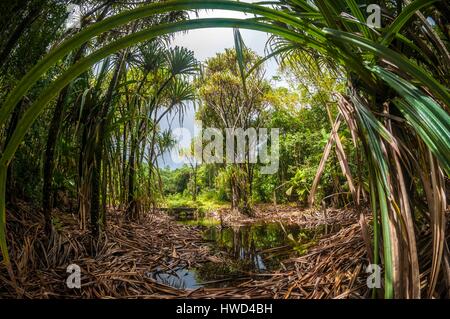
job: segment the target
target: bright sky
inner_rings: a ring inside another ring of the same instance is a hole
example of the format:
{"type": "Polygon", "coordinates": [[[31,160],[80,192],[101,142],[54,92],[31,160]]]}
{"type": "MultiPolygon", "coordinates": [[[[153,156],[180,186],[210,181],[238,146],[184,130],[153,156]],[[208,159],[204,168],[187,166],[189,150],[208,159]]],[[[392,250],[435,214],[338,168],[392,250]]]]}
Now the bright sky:
{"type": "MultiPolygon", "coordinates": [[[[234,48],[234,43],[233,30],[230,28],[213,28],[209,29],[202,29],[176,34],[172,46],[181,46],[194,51],[195,56],[199,61],[204,62],[207,58],[215,56],[216,53],[222,52],[227,48],[234,48]]],[[[266,45],[269,35],[261,32],[249,30],[241,30],[241,34],[247,47],[251,49],[261,56],[266,56],[266,45]]],[[[192,19],[201,18],[250,18],[254,15],[222,10],[203,10],[198,12],[198,16],[194,13],[189,14],[192,19]]],[[[184,116],[183,124],[179,122],[177,117],[172,123],[172,129],[179,127],[187,128],[190,132],[193,137],[196,126],[194,119],[195,115],[195,111],[192,104],[184,116]]],[[[274,86],[288,85],[283,81],[276,81],[272,79],[277,73],[277,64],[275,60],[271,59],[264,64],[266,71],[266,78],[271,81],[274,86]]],[[[80,9],[76,4],[68,7],[70,15],[66,22],[66,28],[75,27],[79,25],[80,9]]],[[[164,163],[160,163],[160,167],[167,166],[174,168],[182,166],[182,164],[174,162],[171,158],[170,154],[164,154],[164,163]]],[[[185,136],[178,142],[178,149],[190,146],[190,136],[185,136]]],[[[169,122],[165,121],[161,125],[163,129],[169,128],[169,122]]],[[[174,158],[178,150],[173,150],[172,155],[174,158]]],[[[260,0],[248,0],[244,2],[256,2],[260,0]]],[[[179,162],[179,158],[174,160],[179,162]]]]}
{"type": "MultiPolygon", "coordinates": [[[[186,33],[178,33],[175,38],[174,45],[182,46],[194,51],[197,58],[201,61],[213,56],[217,53],[223,51],[227,48],[234,48],[233,30],[230,28],[211,28],[205,29],[193,30],[186,33]]],[[[265,46],[268,39],[269,35],[265,33],[251,30],[241,30],[241,33],[247,46],[261,56],[265,56],[265,46]]],[[[254,15],[222,10],[203,10],[199,12],[199,18],[250,18],[254,15]]],[[[267,70],[266,78],[270,79],[276,74],[277,66],[274,60],[267,62],[265,66],[267,70]]],[[[196,19],[196,15],[194,13],[190,14],[192,19],[196,19]]],[[[257,2],[250,0],[246,2],[257,2]]]]}
{"type": "MultiPolygon", "coordinates": [[[[233,30],[229,28],[214,28],[210,29],[204,29],[194,30],[184,33],[177,33],[172,45],[174,46],[178,45],[194,51],[196,58],[202,62],[227,48],[234,48],[234,43],[233,30]]],[[[247,47],[251,49],[261,56],[265,56],[266,43],[269,37],[269,34],[251,30],[241,30],[242,36],[247,47]]],[[[198,13],[199,18],[251,18],[253,15],[222,10],[203,10],[198,13]]],[[[172,128],[183,127],[189,130],[193,137],[195,125],[194,120],[195,113],[192,105],[185,115],[182,125],[176,119],[172,124],[172,128]]],[[[277,65],[275,60],[271,59],[265,63],[266,77],[270,81],[277,73],[277,65]]],[[[164,154],[164,162],[159,163],[161,167],[167,166],[174,168],[182,166],[182,164],[174,162],[171,158],[170,154],[164,154]]],[[[184,148],[190,146],[190,139],[185,137],[179,140],[178,148],[184,148]]],[[[283,82],[277,82],[273,81],[274,86],[283,85],[283,82]]],[[[161,126],[166,129],[169,125],[165,123],[161,126]]],[[[192,19],[197,18],[195,14],[190,14],[192,19]]],[[[249,0],[245,2],[255,2],[260,0],[249,0]]],[[[178,150],[173,150],[172,154],[175,155],[178,150]]]]}

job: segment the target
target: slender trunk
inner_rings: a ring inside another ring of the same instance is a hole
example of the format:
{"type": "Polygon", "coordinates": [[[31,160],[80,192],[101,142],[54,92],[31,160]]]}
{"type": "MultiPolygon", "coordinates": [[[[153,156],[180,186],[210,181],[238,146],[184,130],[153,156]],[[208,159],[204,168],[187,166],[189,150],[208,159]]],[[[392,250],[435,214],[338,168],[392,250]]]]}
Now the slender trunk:
{"type": "MultiPolygon", "coordinates": [[[[124,193],[123,200],[124,203],[127,198],[127,203],[126,218],[130,220],[137,219],[139,212],[138,207],[136,201],[135,186],[136,172],[136,155],[141,139],[139,135],[140,132],[137,132],[137,135],[133,134],[133,129],[130,123],[129,133],[131,141],[130,142],[130,151],[128,165],[129,165],[128,174],[128,183],[127,185],[126,172],[126,154],[127,150],[126,146],[127,138],[127,126],[125,126],[123,137],[124,146],[123,161],[123,187],[124,191],[128,186],[128,197],[124,193]]],[[[139,111],[140,107],[140,103],[134,98],[132,103],[129,103],[127,98],[127,107],[130,109],[133,104],[133,116],[139,111]]],[[[144,84],[145,84],[148,72],[145,74],[136,91],[139,94],[144,84]]],[[[137,124],[138,126],[142,126],[142,124],[137,124]]],[[[142,147],[145,148],[145,143],[142,147]]],[[[151,163],[151,158],[148,162],[151,163]]],[[[142,155],[145,153],[142,151],[142,155]]]]}
{"type": "Polygon", "coordinates": [[[22,35],[26,32],[27,28],[30,28],[35,19],[38,17],[41,11],[41,6],[36,6],[31,9],[27,15],[16,28],[1,51],[0,54],[0,70],[4,66],[8,59],[8,57],[13,50],[22,35]]]}
{"type": "Polygon", "coordinates": [[[101,222],[101,226],[103,230],[106,230],[107,226],[107,192],[108,172],[108,165],[104,164],[103,166],[102,181],[102,207],[101,222]]]}
{"type": "Polygon", "coordinates": [[[122,204],[125,203],[126,199],[127,189],[127,179],[126,181],[127,175],[127,164],[126,166],[128,154],[127,153],[127,125],[124,126],[123,137],[123,147],[122,168],[122,178],[121,183],[122,189],[120,193],[120,205],[122,208],[122,204]]]}
{"type": "Polygon", "coordinates": [[[193,168],[193,199],[195,202],[197,198],[197,164],[196,163],[194,167],[193,168]]]}
{"type": "Polygon", "coordinates": [[[69,86],[66,86],[59,95],[48,133],[44,159],[43,176],[43,180],[42,207],[44,215],[44,230],[47,235],[51,235],[51,212],[53,208],[51,194],[53,193],[52,184],[54,163],[55,147],[59,134],[63,112],[64,105],[69,91],[69,86]]]}
{"type": "Polygon", "coordinates": [[[113,93],[117,86],[121,73],[122,67],[126,56],[126,52],[117,64],[105,98],[105,100],[99,112],[98,117],[94,117],[99,120],[99,122],[94,130],[96,144],[93,164],[91,184],[92,193],[90,202],[91,202],[90,212],[91,220],[91,232],[93,237],[97,238],[99,234],[100,199],[100,189],[101,169],[102,165],[104,144],[106,136],[107,118],[112,103],[113,93]]]}
{"type": "Polygon", "coordinates": [[[245,163],[240,167],[241,173],[242,175],[240,179],[241,194],[240,203],[241,201],[240,207],[240,211],[245,215],[249,216],[253,216],[253,212],[250,203],[251,189],[251,185],[250,176],[245,163]]]}
{"type": "Polygon", "coordinates": [[[108,174],[107,179],[109,183],[108,187],[109,187],[111,194],[110,194],[108,202],[110,207],[112,207],[115,211],[116,207],[115,203],[116,201],[116,192],[115,181],[114,183],[115,178],[113,176],[113,167],[109,165],[107,173],[108,174]]]}
{"type": "Polygon", "coordinates": [[[239,204],[238,201],[239,196],[238,194],[238,190],[236,178],[234,172],[232,172],[232,175],[230,179],[231,197],[231,209],[234,210],[238,209],[239,204]]]}
{"type": "Polygon", "coordinates": [[[78,201],[78,208],[80,224],[80,230],[86,230],[86,224],[87,214],[89,210],[89,205],[88,200],[90,197],[90,183],[88,182],[90,178],[90,172],[85,163],[88,162],[86,153],[87,147],[88,127],[84,125],[82,133],[80,143],[81,149],[79,154],[78,163],[78,181],[77,185],[78,201]]]}
{"type": "MultiPolygon", "coordinates": [[[[70,85],[67,85],[60,93],[55,108],[48,133],[45,152],[43,172],[43,181],[42,206],[44,217],[44,229],[46,234],[50,235],[52,230],[51,227],[51,214],[53,207],[51,195],[52,193],[52,185],[54,165],[55,148],[60,132],[61,124],[64,112],[64,110],[70,90],[70,85]]],[[[72,64],[74,64],[82,58],[86,45],[83,45],[75,54],[72,64]]]]}
{"type": "Polygon", "coordinates": [[[130,151],[129,162],[128,196],[128,201],[127,214],[126,216],[128,220],[133,220],[137,219],[138,214],[137,210],[135,194],[135,186],[136,164],[136,153],[137,147],[135,138],[133,138],[131,147],[130,151]]]}
{"type": "Polygon", "coordinates": [[[102,146],[98,145],[95,152],[92,175],[91,186],[92,193],[91,194],[91,201],[90,212],[91,232],[93,237],[97,238],[99,234],[99,227],[100,205],[100,174],[102,158],[102,146]]]}
{"type": "MultiPolygon", "coordinates": [[[[4,145],[4,149],[6,148],[13,134],[16,129],[23,107],[23,98],[15,107],[12,115],[6,132],[6,136],[4,145]]],[[[7,169],[6,190],[6,202],[13,202],[15,198],[13,194],[15,193],[14,190],[13,166],[13,162],[11,162],[7,169]]]]}

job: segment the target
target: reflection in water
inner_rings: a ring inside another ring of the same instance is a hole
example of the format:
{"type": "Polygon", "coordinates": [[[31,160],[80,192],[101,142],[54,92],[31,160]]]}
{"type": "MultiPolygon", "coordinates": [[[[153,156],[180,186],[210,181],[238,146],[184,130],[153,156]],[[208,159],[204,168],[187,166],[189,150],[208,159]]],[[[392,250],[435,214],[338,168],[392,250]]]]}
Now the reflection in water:
{"type": "Polygon", "coordinates": [[[178,268],[178,269],[169,272],[165,272],[158,269],[156,271],[148,273],[147,276],[153,279],[162,284],[170,286],[175,288],[182,289],[194,289],[202,287],[197,278],[198,277],[196,273],[195,269],[178,268]]]}
{"type": "Polygon", "coordinates": [[[179,222],[193,226],[202,227],[204,239],[210,243],[215,253],[225,252],[228,258],[223,262],[217,263],[209,262],[196,269],[186,269],[182,268],[169,272],[158,270],[148,274],[156,281],[179,289],[194,289],[205,286],[212,287],[224,287],[235,283],[244,276],[254,273],[272,271],[280,268],[280,262],[291,254],[302,254],[326,231],[324,227],[320,227],[313,229],[302,229],[297,225],[283,225],[279,223],[260,223],[230,227],[219,227],[217,223],[207,219],[187,219],[179,222]]]}
{"type": "MultiPolygon", "coordinates": [[[[204,238],[209,241],[214,243],[215,247],[220,250],[224,250],[236,260],[247,261],[244,264],[251,266],[249,270],[260,272],[272,269],[279,265],[279,258],[264,258],[262,252],[267,249],[291,245],[293,244],[292,239],[299,238],[301,233],[300,227],[296,225],[290,225],[282,227],[280,223],[260,223],[256,224],[223,228],[217,227],[213,227],[207,228],[204,232],[204,238]]],[[[286,253],[292,252],[292,249],[286,249],[286,253]]]]}

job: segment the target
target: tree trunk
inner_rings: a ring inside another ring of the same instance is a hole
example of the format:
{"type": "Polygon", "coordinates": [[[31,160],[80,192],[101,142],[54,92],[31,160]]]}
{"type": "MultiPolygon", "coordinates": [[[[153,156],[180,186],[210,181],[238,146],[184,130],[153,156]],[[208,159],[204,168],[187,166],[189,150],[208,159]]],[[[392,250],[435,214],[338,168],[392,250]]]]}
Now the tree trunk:
{"type": "Polygon", "coordinates": [[[90,197],[90,170],[85,163],[89,163],[86,152],[87,147],[88,131],[88,127],[84,125],[83,129],[80,144],[80,151],[78,161],[78,183],[77,187],[78,199],[78,208],[80,224],[80,229],[85,231],[86,227],[87,215],[89,211],[89,205],[88,201],[90,197]]]}
{"type": "Polygon", "coordinates": [[[69,90],[69,86],[66,86],[61,92],[58,98],[57,102],[48,133],[46,146],[44,159],[43,176],[43,181],[42,206],[44,217],[44,229],[46,234],[50,235],[52,230],[51,223],[51,214],[53,207],[51,195],[53,192],[52,185],[54,162],[55,148],[59,133],[63,114],[63,110],[69,90]]]}
{"type": "Polygon", "coordinates": [[[94,131],[96,143],[95,154],[93,164],[91,187],[92,191],[90,212],[91,220],[91,232],[93,237],[97,238],[99,234],[100,200],[100,188],[101,170],[103,158],[104,140],[105,142],[107,123],[107,117],[112,103],[113,93],[116,88],[119,81],[124,60],[125,60],[126,54],[125,52],[115,67],[113,76],[109,86],[107,92],[103,105],[102,105],[98,115],[99,116],[93,117],[99,121],[94,131]]]}
{"type": "Polygon", "coordinates": [[[239,205],[239,200],[238,188],[236,178],[234,172],[232,172],[232,175],[230,179],[231,198],[231,210],[233,211],[238,209],[239,205]]]}
{"type": "Polygon", "coordinates": [[[120,207],[122,208],[123,203],[127,202],[126,201],[127,191],[127,176],[128,172],[126,162],[127,164],[127,156],[128,158],[127,151],[127,139],[128,141],[127,135],[128,137],[127,130],[127,125],[124,126],[123,137],[123,147],[122,168],[122,178],[121,183],[122,189],[120,192],[120,207]]]}
{"type": "Polygon", "coordinates": [[[0,69],[5,65],[11,52],[14,48],[22,35],[26,32],[27,28],[30,28],[32,24],[39,15],[41,11],[41,4],[30,9],[29,13],[27,15],[16,28],[1,51],[0,54],[0,69]]]}
{"type": "MultiPolygon", "coordinates": [[[[51,122],[47,138],[44,161],[43,174],[43,181],[42,206],[44,217],[44,229],[46,234],[50,235],[52,230],[51,227],[51,213],[53,208],[52,199],[52,185],[54,165],[55,148],[60,132],[61,125],[65,107],[70,90],[70,84],[60,92],[55,108],[51,122]]],[[[72,64],[74,64],[82,58],[86,45],[83,45],[75,54],[72,64]]]]}
{"type": "Polygon", "coordinates": [[[107,226],[107,191],[108,171],[108,165],[104,164],[102,170],[103,168],[102,177],[102,192],[101,197],[102,195],[102,205],[101,224],[102,230],[106,230],[107,226]]]}
{"type": "Polygon", "coordinates": [[[133,138],[132,144],[131,146],[129,159],[128,192],[128,201],[127,214],[126,216],[128,220],[135,220],[138,218],[138,214],[136,202],[135,186],[136,166],[136,150],[137,148],[135,139],[133,138]]]}
{"type": "Polygon", "coordinates": [[[91,191],[92,189],[91,198],[90,217],[91,229],[91,233],[94,238],[98,238],[99,232],[99,227],[100,205],[100,174],[103,151],[102,153],[103,148],[101,144],[102,143],[98,143],[95,152],[95,157],[93,165],[92,177],[91,182],[91,191]]]}
{"type": "Polygon", "coordinates": [[[197,182],[198,184],[197,177],[197,168],[198,170],[197,164],[195,164],[192,166],[193,174],[193,188],[192,197],[195,202],[197,198],[197,182]]]}
{"type": "MultiPolygon", "coordinates": [[[[16,129],[23,107],[23,99],[18,102],[15,108],[12,115],[6,132],[6,136],[4,144],[4,149],[6,148],[13,134],[16,129]]],[[[13,166],[13,162],[11,162],[7,169],[6,192],[6,202],[13,202],[15,198],[13,194],[14,194],[14,189],[13,166]]]]}

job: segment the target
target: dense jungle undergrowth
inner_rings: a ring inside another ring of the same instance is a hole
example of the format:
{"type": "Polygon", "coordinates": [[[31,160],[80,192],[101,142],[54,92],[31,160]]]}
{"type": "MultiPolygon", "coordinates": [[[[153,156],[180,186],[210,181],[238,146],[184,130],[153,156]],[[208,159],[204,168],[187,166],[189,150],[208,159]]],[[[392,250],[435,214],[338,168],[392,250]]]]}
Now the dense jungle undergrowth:
{"type": "Polygon", "coordinates": [[[450,4],[443,0],[341,0],[280,0],[268,2],[221,0],[116,1],[19,0],[0,3],[0,298],[450,298],[449,174],[450,170],[450,23],[450,4]],[[177,44],[177,36],[194,29],[228,28],[235,44],[200,61],[195,52],[177,44]],[[268,35],[264,53],[254,51],[241,30],[258,31],[268,35]],[[190,127],[197,131],[186,143],[176,134],[178,127],[190,127]],[[72,270],[80,270],[79,287],[73,288],[68,280],[72,270]],[[228,10],[241,18],[217,18],[213,10],[228,10]],[[368,286],[368,277],[376,270],[377,286],[368,286]],[[232,134],[232,146],[219,139],[232,134]],[[269,61],[275,62],[277,70],[271,70],[269,61]]]}

